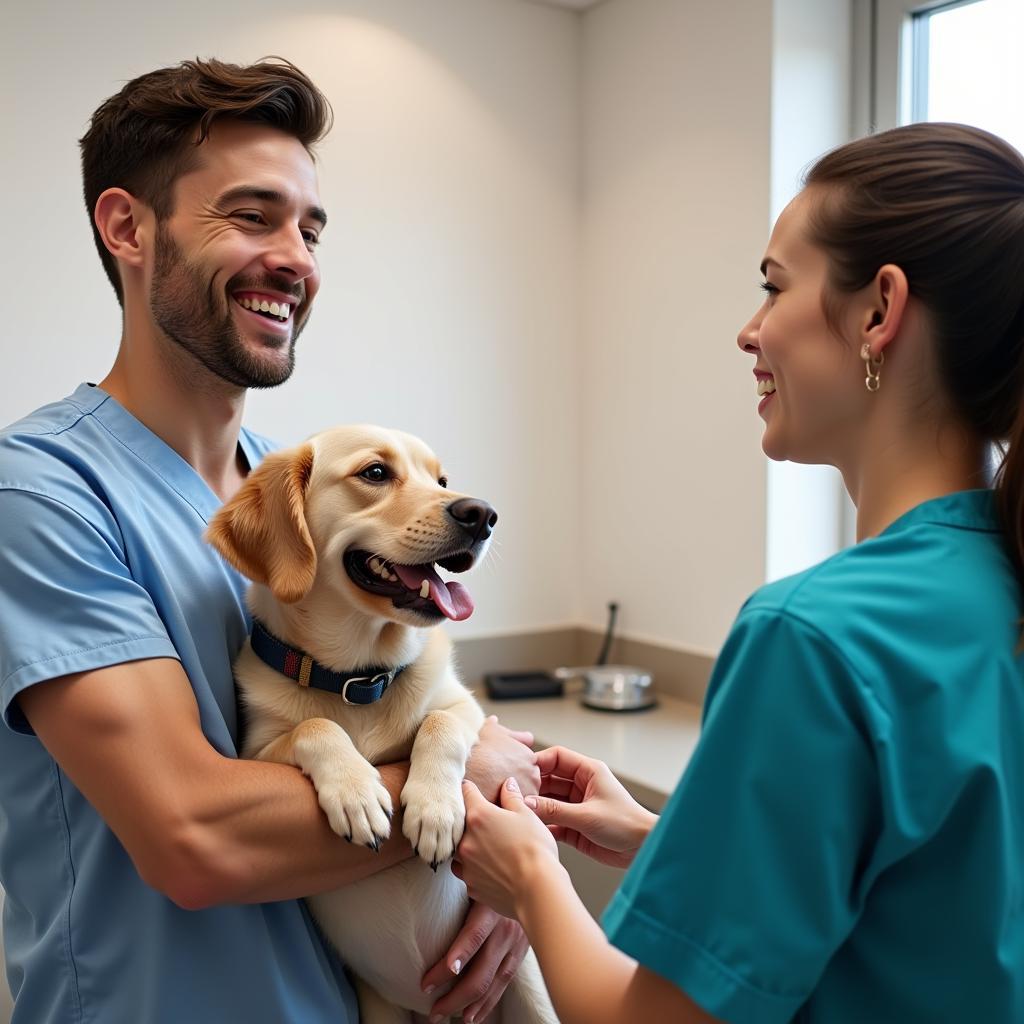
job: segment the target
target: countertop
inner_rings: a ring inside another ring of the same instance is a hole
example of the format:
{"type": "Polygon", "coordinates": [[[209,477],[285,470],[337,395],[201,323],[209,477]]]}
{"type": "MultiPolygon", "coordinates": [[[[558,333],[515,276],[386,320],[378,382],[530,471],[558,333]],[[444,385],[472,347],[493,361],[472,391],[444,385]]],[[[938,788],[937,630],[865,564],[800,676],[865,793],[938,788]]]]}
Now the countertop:
{"type": "Polygon", "coordinates": [[[509,728],[533,732],[538,749],[552,745],[562,745],[604,761],[639,801],[658,811],[681,776],[699,737],[701,708],[678,698],[659,695],[657,706],[643,711],[627,712],[598,711],[584,707],[575,692],[560,697],[493,701],[484,693],[477,693],[486,713],[495,715],[509,728]]]}

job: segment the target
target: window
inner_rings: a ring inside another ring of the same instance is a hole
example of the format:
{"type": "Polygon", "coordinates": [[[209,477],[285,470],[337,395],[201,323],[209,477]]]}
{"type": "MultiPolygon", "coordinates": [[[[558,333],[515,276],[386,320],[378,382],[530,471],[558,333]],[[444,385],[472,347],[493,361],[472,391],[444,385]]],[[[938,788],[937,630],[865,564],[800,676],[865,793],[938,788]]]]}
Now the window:
{"type": "Polygon", "coordinates": [[[1000,135],[1019,149],[1024,148],[1024,116],[1020,103],[1024,82],[1024,66],[1019,58],[1020,39],[1024,38],[1024,0],[969,0],[918,2],[911,0],[865,0],[860,18],[865,21],[868,53],[857,62],[866,81],[866,120],[856,126],[862,131],[879,130],[914,121],[957,121],[982,127],[1000,135]]]}
{"type": "MultiPolygon", "coordinates": [[[[843,24],[834,0],[812,4],[778,4],[773,75],[773,109],[780,113],[773,123],[773,205],[775,215],[797,186],[798,171],[812,158],[838,142],[913,121],[958,121],[987,128],[1024,151],[1024,63],[1018,54],[1024,35],[1024,0],[852,0],[850,25],[843,24]],[[847,74],[844,62],[828,49],[828,39],[845,40],[847,33],[853,38],[844,53],[853,53],[852,95],[843,97],[827,79],[816,79],[811,87],[801,77],[809,63],[827,53],[837,74],[847,74]],[[852,119],[838,117],[835,109],[839,101],[849,101],[852,119]],[[779,11],[796,19],[779,22],[779,11]],[[809,127],[810,137],[795,137],[809,127]],[[823,109],[831,96],[833,108],[823,109]],[[799,108],[800,118],[789,116],[799,108]]],[[[769,463],[766,577],[770,580],[801,570],[855,541],[856,512],[836,474],[828,468],[769,463]]]]}

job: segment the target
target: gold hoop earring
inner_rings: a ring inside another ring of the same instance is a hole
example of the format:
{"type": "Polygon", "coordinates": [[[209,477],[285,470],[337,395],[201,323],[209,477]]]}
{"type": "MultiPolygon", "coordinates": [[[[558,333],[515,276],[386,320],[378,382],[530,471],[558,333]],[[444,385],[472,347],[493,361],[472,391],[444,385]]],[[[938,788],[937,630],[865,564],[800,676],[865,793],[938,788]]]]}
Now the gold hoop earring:
{"type": "Polygon", "coordinates": [[[864,361],[866,370],[865,385],[868,392],[878,392],[880,385],[880,369],[884,363],[884,352],[879,353],[878,358],[873,358],[870,351],[870,343],[864,342],[861,351],[861,357],[864,361]]]}

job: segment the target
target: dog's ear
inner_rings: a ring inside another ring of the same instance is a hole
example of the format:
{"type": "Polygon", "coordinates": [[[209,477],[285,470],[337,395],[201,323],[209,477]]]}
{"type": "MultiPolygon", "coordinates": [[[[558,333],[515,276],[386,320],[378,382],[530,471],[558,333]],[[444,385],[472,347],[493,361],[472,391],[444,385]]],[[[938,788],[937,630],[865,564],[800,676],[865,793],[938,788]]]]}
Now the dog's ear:
{"type": "Polygon", "coordinates": [[[310,590],[316,574],[316,555],[305,517],[304,506],[314,460],[313,446],[307,443],[298,448],[269,454],[250,475],[234,497],[221,508],[211,521],[205,535],[207,541],[230,563],[251,580],[267,585],[277,598],[286,603],[298,601],[310,590]]]}

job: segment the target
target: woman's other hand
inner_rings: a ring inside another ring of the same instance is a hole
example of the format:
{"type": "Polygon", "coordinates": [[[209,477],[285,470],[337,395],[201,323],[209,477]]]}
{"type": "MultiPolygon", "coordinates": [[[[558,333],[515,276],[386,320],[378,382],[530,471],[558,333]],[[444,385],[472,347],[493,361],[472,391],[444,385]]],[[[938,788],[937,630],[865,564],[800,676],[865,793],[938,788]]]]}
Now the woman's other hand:
{"type": "Polygon", "coordinates": [[[630,864],[640,846],[657,820],[657,816],[635,801],[604,763],[563,747],[551,747],[537,753],[537,765],[541,774],[540,797],[527,796],[525,802],[548,827],[555,838],[600,863],[623,868],[630,864]]]}
{"type": "Polygon", "coordinates": [[[517,918],[517,899],[525,893],[538,873],[565,872],[559,863],[557,845],[549,831],[526,805],[516,780],[510,777],[500,789],[500,807],[490,804],[471,781],[463,781],[463,792],[466,809],[465,831],[457,851],[452,871],[466,883],[471,899],[482,901],[507,917],[517,918]]]}

